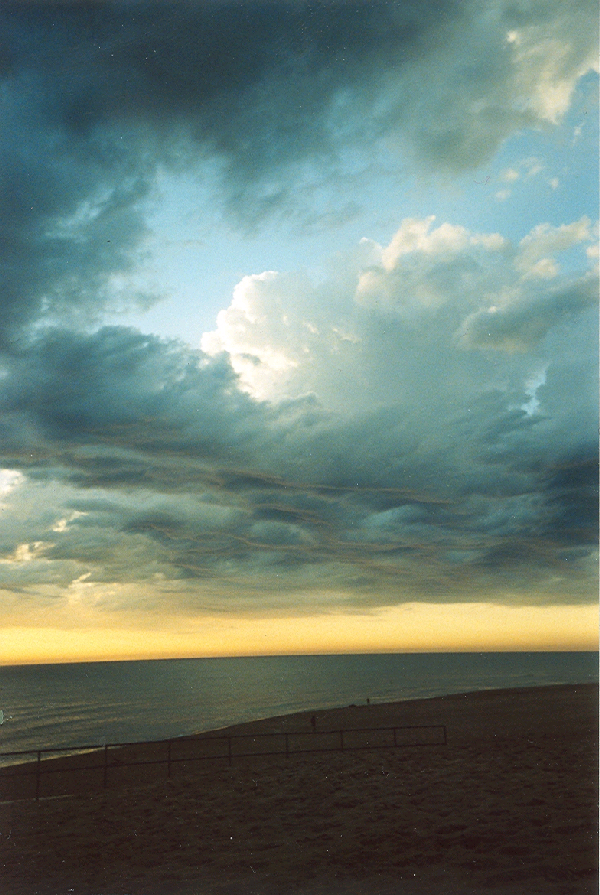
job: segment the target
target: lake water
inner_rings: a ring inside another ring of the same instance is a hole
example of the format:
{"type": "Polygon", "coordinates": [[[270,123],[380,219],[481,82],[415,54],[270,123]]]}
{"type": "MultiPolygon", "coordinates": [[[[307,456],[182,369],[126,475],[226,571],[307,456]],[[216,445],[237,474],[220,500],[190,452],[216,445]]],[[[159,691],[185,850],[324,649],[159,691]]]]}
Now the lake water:
{"type": "MultiPolygon", "coordinates": [[[[196,659],[16,666],[0,666],[0,706],[5,716],[0,728],[0,752],[166,739],[281,714],[362,703],[402,700],[489,689],[598,681],[598,654],[593,652],[397,654],[196,659]]],[[[19,760],[3,758],[2,763],[19,760]]]]}

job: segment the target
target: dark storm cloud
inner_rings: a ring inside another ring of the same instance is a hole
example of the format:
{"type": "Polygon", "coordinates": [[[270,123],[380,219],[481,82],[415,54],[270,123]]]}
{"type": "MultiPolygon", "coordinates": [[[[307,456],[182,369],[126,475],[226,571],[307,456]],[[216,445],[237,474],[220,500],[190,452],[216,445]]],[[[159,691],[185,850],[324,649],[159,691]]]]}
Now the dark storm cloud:
{"type": "Polygon", "coordinates": [[[201,368],[201,353],[130,329],[107,326],[90,335],[59,329],[50,330],[23,349],[15,350],[7,366],[7,373],[0,398],[7,428],[13,419],[16,426],[35,421],[41,438],[56,442],[109,444],[147,451],[157,447],[162,451],[186,449],[196,456],[212,456],[214,452],[235,451],[235,444],[244,444],[249,450],[258,428],[251,418],[260,412],[249,398],[236,388],[236,379],[225,359],[218,359],[201,368]]]}
{"type": "MultiPolygon", "coordinates": [[[[10,84],[5,93],[0,151],[2,159],[0,190],[0,211],[3,223],[0,258],[2,273],[2,324],[0,328],[0,348],[7,348],[12,336],[36,320],[61,316],[72,322],[88,322],[114,300],[107,289],[107,279],[111,272],[130,270],[145,229],[141,214],[136,205],[147,189],[142,158],[133,161],[112,148],[101,147],[101,140],[76,141],[56,128],[56,122],[36,113],[36,107],[43,98],[33,86],[33,96],[10,84]]],[[[128,297],[135,303],[136,295],[128,297]]]]}
{"type": "Polygon", "coordinates": [[[420,51],[431,49],[439,40],[439,22],[456,15],[458,5],[449,1],[429,11],[420,4],[339,3],[327,4],[238,2],[234,3],[179,3],[7,4],[8,77],[29,76],[46,95],[48,118],[76,139],[92,135],[96,127],[149,126],[148,140],[156,141],[162,153],[183,151],[176,137],[185,137],[223,155],[250,179],[279,162],[330,148],[330,103],[341,88],[363,94],[377,86],[373,81],[390,66],[402,65],[420,51]]]}
{"type": "Polygon", "coordinates": [[[131,272],[145,231],[141,204],[152,186],[158,166],[199,170],[208,161],[221,180],[222,200],[239,219],[251,223],[291,200],[310,163],[332,176],[340,170],[340,156],[347,147],[358,149],[370,160],[379,140],[388,137],[426,169],[456,171],[488,160],[503,139],[515,129],[552,119],[563,110],[545,107],[535,82],[555,88],[553,95],[567,95],[589,56],[595,54],[595,7],[583,2],[567,11],[556,1],[530,6],[445,2],[241,3],[127,3],[3,3],[1,12],[2,108],[0,211],[3,222],[2,272],[3,302],[1,348],[26,325],[39,319],[91,321],[106,307],[121,302],[151,302],[152,295],[117,295],[109,276],[131,272]],[[547,38],[564,46],[559,65],[542,58],[547,38]],[[506,41],[519,28],[523,43],[506,41]]]}
{"type": "Polygon", "coordinates": [[[565,545],[594,545],[598,539],[598,463],[593,457],[593,448],[586,456],[572,457],[569,462],[565,462],[555,469],[549,469],[543,486],[548,497],[548,506],[549,512],[546,524],[546,533],[565,545]]]}
{"type": "MultiPolygon", "coordinates": [[[[276,606],[288,593],[308,606],[318,604],[323,589],[345,590],[347,605],[377,605],[409,599],[480,599],[485,593],[498,598],[499,587],[529,600],[568,563],[571,586],[569,600],[575,600],[594,542],[595,488],[583,457],[570,461],[557,453],[541,467],[535,432],[540,423],[520,409],[507,413],[499,396],[471,409],[468,430],[445,431],[445,447],[408,437],[404,405],[342,418],[318,412],[311,400],[281,407],[256,402],[238,390],[232,372],[222,358],[211,361],[185,347],[126,329],[106,328],[86,337],[58,329],[45,334],[20,354],[2,383],[4,424],[29,425],[31,507],[23,506],[22,521],[2,533],[3,556],[18,556],[19,544],[28,543],[28,563],[3,568],[4,586],[22,587],[24,581],[64,585],[85,574],[91,583],[154,581],[221,583],[227,593],[235,585],[240,605],[276,606]],[[311,456],[309,465],[298,461],[301,454],[311,456]]],[[[177,598],[171,610],[207,607],[205,593],[177,598]]],[[[229,605],[228,596],[209,600],[212,610],[229,605]]]]}

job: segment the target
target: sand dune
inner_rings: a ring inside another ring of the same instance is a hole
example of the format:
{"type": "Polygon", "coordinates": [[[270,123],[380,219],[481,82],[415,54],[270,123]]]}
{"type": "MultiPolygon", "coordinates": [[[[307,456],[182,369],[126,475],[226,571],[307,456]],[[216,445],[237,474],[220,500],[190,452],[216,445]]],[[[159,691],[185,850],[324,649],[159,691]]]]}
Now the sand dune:
{"type": "MultiPolygon", "coordinates": [[[[256,895],[422,895],[433,892],[448,895],[581,895],[598,892],[597,859],[597,686],[585,685],[498,691],[411,702],[352,707],[314,713],[317,731],[413,724],[446,724],[448,745],[237,759],[175,764],[167,780],[165,766],[111,768],[108,788],[103,789],[100,770],[79,772],[77,794],[59,798],[19,801],[1,804],[0,881],[5,895],[256,895]]],[[[305,732],[312,735],[310,712],[230,728],[231,733],[305,732]]],[[[135,747],[138,759],[156,754],[157,744],[135,747]]]]}

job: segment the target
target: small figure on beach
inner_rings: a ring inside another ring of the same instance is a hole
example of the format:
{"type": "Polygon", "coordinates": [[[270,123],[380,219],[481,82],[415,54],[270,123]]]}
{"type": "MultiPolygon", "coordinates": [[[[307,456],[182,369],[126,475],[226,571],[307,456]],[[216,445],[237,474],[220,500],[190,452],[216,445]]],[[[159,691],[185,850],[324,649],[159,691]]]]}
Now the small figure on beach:
{"type": "Polygon", "coordinates": [[[310,721],[313,732],[316,732],[316,716],[314,715],[312,715],[310,721]]]}

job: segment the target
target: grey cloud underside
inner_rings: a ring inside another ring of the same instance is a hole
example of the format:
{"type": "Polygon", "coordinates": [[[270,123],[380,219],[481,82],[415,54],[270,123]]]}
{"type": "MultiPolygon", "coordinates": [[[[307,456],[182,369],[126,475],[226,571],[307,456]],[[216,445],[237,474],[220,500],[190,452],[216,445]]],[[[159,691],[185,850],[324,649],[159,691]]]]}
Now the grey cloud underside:
{"type": "MultiPolygon", "coordinates": [[[[108,327],[86,337],[54,330],[24,351],[3,383],[5,445],[27,430],[30,440],[19,453],[5,452],[4,463],[27,471],[34,506],[44,505],[44,495],[62,494],[60,509],[52,503],[43,515],[23,513],[22,525],[2,530],[2,552],[6,557],[23,541],[45,545],[27,567],[2,569],[5,585],[20,589],[26,581],[67,586],[84,573],[95,582],[169,581],[183,589],[175,599],[168,588],[162,598],[173,610],[286,607],[288,598],[308,608],[321,605],[323,591],[339,591],[347,608],[416,599],[589,600],[590,560],[597,538],[595,445],[579,438],[577,452],[566,453],[553,425],[528,416],[523,410],[506,411],[504,395],[490,395],[452,430],[449,417],[442,450],[416,433],[415,409],[403,405],[344,418],[327,414],[308,398],[280,406],[256,402],[236,388],[235,377],[222,358],[209,362],[201,353],[129,330],[108,327]],[[60,533],[50,530],[58,515],[71,520],[60,533]],[[222,592],[206,594],[202,586],[213,586],[222,592]]],[[[125,608],[112,596],[107,608],[125,608]]]]}

